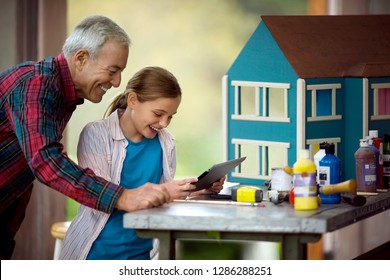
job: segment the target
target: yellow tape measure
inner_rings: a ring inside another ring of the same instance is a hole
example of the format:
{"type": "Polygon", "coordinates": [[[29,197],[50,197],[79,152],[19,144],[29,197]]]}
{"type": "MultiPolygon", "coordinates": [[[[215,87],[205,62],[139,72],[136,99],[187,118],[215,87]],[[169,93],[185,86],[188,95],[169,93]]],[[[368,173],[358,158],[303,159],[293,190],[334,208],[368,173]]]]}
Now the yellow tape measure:
{"type": "Polygon", "coordinates": [[[237,187],[232,189],[232,199],[233,201],[244,202],[261,202],[263,199],[263,191],[261,188],[253,186],[239,186],[237,187]]]}

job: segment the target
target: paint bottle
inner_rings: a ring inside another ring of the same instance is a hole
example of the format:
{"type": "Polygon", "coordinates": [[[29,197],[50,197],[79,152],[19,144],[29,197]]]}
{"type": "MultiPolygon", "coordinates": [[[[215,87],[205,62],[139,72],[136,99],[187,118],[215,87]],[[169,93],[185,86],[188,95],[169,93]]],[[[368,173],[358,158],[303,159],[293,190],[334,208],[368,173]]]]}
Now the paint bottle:
{"type": "Polygon", "coordinates": [[[355,158],[356,166],[356,176],[357,192],[376,192],[376,160],[375,153],[370,150],[367,139],[360,139],[359,148],[354,154],[355,158]]]}
{"type": "Polygon", "coordinates": [[[319,163],[322,158],[326,155],[325,150],[325,148],[328,143],[327,142],[323,142],[319,144],[319,149],[318,151],[313,157],[314,162],[316,166],[317,173],[316,180],[318,184],[319,182],[319,163]]]}
{"type": "Polygon", "coordinates": [[[383,151],[383,188],[388,189],[390,188],[390,134],[384,134],[383,151]]]}
{"type": "Polygon", "coordinates": [[[378,149],[379,155],[378,163],[377,178],[377,189],[383,189],[383,143],[382,139],[378,137],[378,130],[370,130],[369,132],[369,136],[373,138],[373,145],[378,149]]]}
{"type": "Polygon", "coordinates": [[[318,208],[317,190],[316,177],[316,167],[314,161],[310,159],[309,150],[300,150],[299,154],[299,158],[293,166],[293,177],[294,199],[294,206],[295,210],[314,210],[318,208]]]}
{"type": "MultiPolygon", "coordinates": [[[[326,146],[325,151],[326,155],[320,160],[319,164],[319,168],[317,173],[319,174],[319,179],[318,184],[321,186],[340,183],[341,177],[341,162],[339,158],[335,154],[335,146],[332,142],[326,146]]],[[[339,192],[334,193],[326,195],[320,193],[320,197],[323,204],[336,204],[341,202],[341,196],[339,192]]]]}
{"type": "Polygon", "coordinates": [[[370,135],[366,137],[368,141],[369,147],[374,153],[376,158],[376,179],[377,181],[376,186],[378,189],[379,183],[379,150],[374,146],[373,141],[373,137],[374,136],[370,135]]]}

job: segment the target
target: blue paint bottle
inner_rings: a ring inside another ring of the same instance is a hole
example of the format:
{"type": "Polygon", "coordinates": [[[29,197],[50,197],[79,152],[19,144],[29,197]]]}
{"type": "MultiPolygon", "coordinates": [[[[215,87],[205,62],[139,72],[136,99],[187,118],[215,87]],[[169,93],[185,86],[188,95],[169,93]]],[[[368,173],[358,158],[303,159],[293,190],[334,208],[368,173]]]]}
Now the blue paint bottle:
{"type": "MultiPolygon", "coordinates": [[[[321,186],[340,183],[341,177],[341,160],[334,155],[335,151],[335,146],[332,142],[325,147],[325,156],[320,160],[319,165],[319,180],[318,184],[321,186]]],[[[340,203],[341,199],[340,193],[335,193],[327,195],[321,194],[320,193],[320,197],[323,204],[335,204],[340,203]]]]}

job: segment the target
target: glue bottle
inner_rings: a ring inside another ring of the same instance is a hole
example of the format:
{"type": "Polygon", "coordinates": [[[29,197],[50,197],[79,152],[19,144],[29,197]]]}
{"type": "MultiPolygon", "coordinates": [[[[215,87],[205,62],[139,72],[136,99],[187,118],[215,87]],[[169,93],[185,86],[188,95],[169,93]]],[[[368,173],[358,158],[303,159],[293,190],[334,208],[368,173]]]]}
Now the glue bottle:
{"type": "Polygon", "coordinates": [[[317,173],[316,180],[318,184],[319,182],[319,163],[322,158],[326,155],[325,149],[328,143],[327,142],[323,142],[319,144],[319,148],[320,148],[316,154],[313,157],[314,162],[316,166],[317,173]]]}
{"type": "MultiPolygon", "coordinates": [[[[319,168],[317,173],[319,174],[319,179],[318,184],[321,186],[340,183],[341,177],[341,162],[339,158],[335,154],[335,146],[332,142],[325,147],[325,151],[326,155],[320,160],[319,164],[319,168]]],[[[321,202],[325,204],[336,204],[341,202],[341,196],[339,192],[334,193],[326,195],[320,193],[321,202]]]]}
{"type": "Polygon", "coordinates": [[[293,176],[294,198],[294,206],[295,210],[314,210],[318,208],[317,190],[316,177],[316,167],[314,161],[309,158],[309,150],[300,150],[299,154],[299,158],[293,166],[293,176]]]}
{"type": "Polygon", "coordinates": [[[356,164],[356,176],[357,192],[376,192],[376,160],[375,153],[371,151],[368,144],[367,139],[360,139],[360,146],[358,150],[354,153],[356,164]]]}

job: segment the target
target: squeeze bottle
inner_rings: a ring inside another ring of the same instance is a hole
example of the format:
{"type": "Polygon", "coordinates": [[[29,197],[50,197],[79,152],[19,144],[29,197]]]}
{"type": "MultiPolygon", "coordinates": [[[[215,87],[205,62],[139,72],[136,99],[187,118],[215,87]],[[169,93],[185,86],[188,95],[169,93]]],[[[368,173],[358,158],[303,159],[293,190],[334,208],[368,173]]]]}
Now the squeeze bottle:
{"type": "MultiPolygon", "coordinates": [[[[320,160],[319,164],[319,168],[317,173],[319,174],[319,178],[318,185],[322,186],[340,183],[341,177],[341,162],[339,158],[334,155],[335,151],[335,146],[332,142],[325,147],[326,155],[320,160]]],[[[332,194],[320,194],[321,202],[324,204],[333,204],[340,203],[341,197],[340,192],[336,192],[332,194]]]]}
{"type": "Polygon", "coordinates": [[[359,149],[354,153],[356,164],[356,174],[357,192],[376,192],[376,160],[375,153],[371,151],[368,144],[367,139],[360,139],[359,149]]]}
{"type": "Polygon", "coordinates": [[[316,178],[317,184],[319,181],[319,163],[322,158],[326,155],[325,148],[326,147],[328,143],[324,142],[323,142],[319,144],[319,148],[320,148],[316,154],[313,157],[314,162],[316,166],[317,174],[316,178]]]}
{"type": "Polygon", "coordinates": [[[314,161],[309,158],[309,150],[300,150],[299,155],[299,159],[294,163],[293,168],[293,177],[294,199],[294,206],[295,210],[314,210],[318,208],[317,190],[316,177],[316,167],[314,161]]]}

